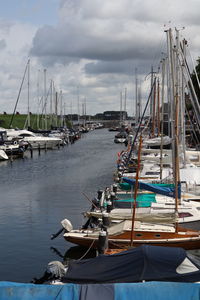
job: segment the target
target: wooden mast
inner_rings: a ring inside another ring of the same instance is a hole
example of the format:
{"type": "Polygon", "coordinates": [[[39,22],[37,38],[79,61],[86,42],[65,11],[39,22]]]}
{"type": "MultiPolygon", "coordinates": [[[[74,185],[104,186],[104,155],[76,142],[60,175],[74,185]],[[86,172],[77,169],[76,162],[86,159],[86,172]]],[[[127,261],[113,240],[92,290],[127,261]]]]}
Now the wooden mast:
{"type": "Polygon", "coordinates": [[[134,245],[133,244],[134,227],[135,218],[136,208],[136,201],[138,188],[138,184],[140,168],[140,160],[142,144],[142,135],[140,135],[139,143],[138,156],[138,164],[136,173],[136,177],[134,193],[133,209],[132,218],[132,222],[131,235],[131,239],[130,246],[134,245]]]}
{"type": "Polygon", "coordinates": [[[157,124],[158,136],[160,136],[160,86],[159,79],[158,77],[157,92],[157,124]]]}
{"type": "MultiPolygon", "coordinates": [[[[156,83],[154,87],[153,98],[153,110],[152,114],[153,112],[152,121],[152,137],[154,137],[155,131],[155,125],[156,111],[156,83]]],[[[156,81],[156,78],[155,79],[156,81]]]]}

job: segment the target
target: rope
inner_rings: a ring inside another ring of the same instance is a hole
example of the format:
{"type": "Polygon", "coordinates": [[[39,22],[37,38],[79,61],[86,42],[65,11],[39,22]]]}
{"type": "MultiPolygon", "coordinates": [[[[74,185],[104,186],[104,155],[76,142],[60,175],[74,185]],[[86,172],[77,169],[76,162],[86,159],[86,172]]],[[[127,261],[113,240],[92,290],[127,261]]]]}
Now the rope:
{"type": "Polygon", "coordinates": [[[82,257],[78,259],[78,261],[82,260],[87,254],[91,249],[95,241],[95,239],[94,239],[91,244],[90,246],[82,257]]]}

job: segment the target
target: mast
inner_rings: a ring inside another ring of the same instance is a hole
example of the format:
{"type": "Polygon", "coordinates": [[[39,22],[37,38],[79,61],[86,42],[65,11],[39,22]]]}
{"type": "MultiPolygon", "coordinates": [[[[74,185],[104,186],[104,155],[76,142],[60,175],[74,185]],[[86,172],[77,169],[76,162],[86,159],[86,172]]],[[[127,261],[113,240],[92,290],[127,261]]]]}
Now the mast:
{"type": "Polygon", "coordinates": [[[45,124],[44,123],[45,127],[44,125],[45,130],[47,130],[47,101],[46,86],[46,69],[44,69],[44,106],[45,120],[44,118],[45,124]]]}
{"type": "Polygon", "coordinates": [[[50,121],[51,119],[50,124],[51,122],[51,128],[53,124],[53,80],[51,80],[50,91],[50,114],[51,118],[50,121]]]}
{"type": "Polygon", "coordinates": [[[122,90],[120,93],[120,125],[121,127],[123,117],[122,114],[122,90]]]}
{"type": "Polygon", "coordinates": [[[79,86],[77,86],[77,104],[78,118],[78,125],[79,127],[80,118],[79,114],[80,116],[80,112],[79,105],[80,107],[79,101],[80,103],[79,94],[79,86]]]}
{"type": "MultiPolygon", "coordinates": [[[[155,129],[156,113],[156,83],[153,90],[153,104],[152,119],[152,137],[154,137],[155,133],[155,129]]],[[[156,78],[155,76],[155,79],[157,82],[156,78]]]]}
{"type": "Polygon", "coordinates": [[[19,91],[15,105],[13,113],[10,121],[9,128],[13,127],[12,126],[12,124],[16,110],[18,103],[21,92],[25,78],[25,77],[27,70],[29,62],[29,59],[26,65],[22,80],[19,91]]]}
{"type": "Polygon", "coordinates": [[[55,122],[56,128],[58,125],[57,119],[58,115],[58,93],[56,90],[55,95],[55,122]]]}
{"type": "Polygon", "coordinates": [[[37,129],[39,129],[40,125],[39,126],[40,120],[40,115],[39,111],[40,103],[40,88],[39,84],[40,78],[40,70],[38,70],[37,86],[37,99],[38,103],[37,118],[37,129]]]}
{"type": "Polygon", "coordinates": [[[137,67],[135,70],[135,124],[138,125],[138,120],[139,122],[138,117],[138,84],[137,71],[137,67]]]}
{"type": "Polygon", "coordinates": [[[163,162],[163,139],[164,123],[164,94],[165,78],[165,64],[166,62],[164,58],[162,61],[162,82],[161,99],[161,103],[162,101],[161,108],[161,143],[160,160],[160,179],[162,182],[162,178],[163,162]]]}
{"type": "Polygon", "coordinates": [[[160,84],[159,79],[158,77],[157,92],[157,124],[158,136],[160,136],[160,84]]]}
{"type": "Polygon", "coordinates": [[[136,172],[136,177],[134,193],[133,209],[132,216],[132,220],[131,237],[130,245],[132,248],[133,244],[134,228],[135,217],[136,211],[136,201],[138,188],[138,184],[140,168],[140,159],[141,155],[142,141],[142,135],[140,135],[139,141],[138,158],[138,164],[136,172]]]}
{"type": "Polygon", "coordinates": [[[180,112],[182,117],[181,120],[181,127],[180,125],[181,133],[181,137],[183,156],[183,164],[185,167],[186,163],[186,148],[185,144],[186,140],[185,133],[186,130],[185,125],[185,87],[184,89],[185,81],[184,75],[185,63],[185,59],[186,55],[185,50],[186,41],[185,38],[182,42],[182,51],[184,58],[182,61],[181,70],[181,107],[181,112],[180,112]]]}
{"type": "Polygon", "coordinates": [[[127,98],[126,100],[127,96],[127,88],[125,88],[124,99],[124,118],[123,118],[125,122],[126,118],[126,102],[127,98]]]}
{"type": "Polygon", "coordinates": [[[27,115],[28,121],[27,119],[28,123],[27,121],[28,125],[28,129],[30,126],[30,58],[28,61],[28,96],[27,94],[28,102],[28,111],[27,115]]]}

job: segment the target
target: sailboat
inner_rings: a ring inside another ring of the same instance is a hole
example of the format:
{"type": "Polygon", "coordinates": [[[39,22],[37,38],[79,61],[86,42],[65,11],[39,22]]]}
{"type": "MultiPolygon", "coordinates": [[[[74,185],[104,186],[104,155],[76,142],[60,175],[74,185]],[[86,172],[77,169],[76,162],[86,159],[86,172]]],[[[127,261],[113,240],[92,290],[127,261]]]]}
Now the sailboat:
{"type": "MultiPolygon", "coordinates": [[[[72,225],[65,227],[64,221],[62,225],[65,229],[64,238],[68,241],[73,243],[91,248],[96,248],[98,245],[99,237],[105,230],[101,230],[106,228],[106,235],[108,236],[108,247],[111,248],[117,249],[133,247],[137,247],[141,245],[148,245],[176,247],[181,247],[185,249],[200,249],[200,232],[198,231],[180,227],[178,223],[178,217],[180,198],[179,188],[180,184],[179,157],[179,101],[178,81],[177,83],[178,77],[174,72],[174,67],[173,65],[174,61],[178,63],[178,57],[174,57],[170,59],[171,68],[172,84],[171,91],[172,89],[173,101],[172,106],[173,110],[172,135],[172,157],[173,175],[175,190],[174,195],[174,203],[172,208],[174,212],[174,222],[165,223],[159,222],[157,223],[143,222],[136,220],[136,199],[138,187],[140,165],[140,161],[142,138],[141,134],[138,153],[138,164],[137,171],[135,176],[136,180],[135,187],[133,211],[132,216],[132,220],[123,220],[115,224],[110,225],[105,223],[100,226],[97,225],[92,228],[73,230],[72,225]]],[[[176,54],[172,48],[172,43],[170,43],[170,52],[169,57],[176,54]]],[[[168,33],[170,40],[171,36],[171,29],[168,33]]],[[[132,146],[130,152],[134,149],[132,146]]],[[[162,138],[161,139],[161,143],[163,143],[162,138]]],[[[131,153],[129,157],[130,160],[131,153]]]]}

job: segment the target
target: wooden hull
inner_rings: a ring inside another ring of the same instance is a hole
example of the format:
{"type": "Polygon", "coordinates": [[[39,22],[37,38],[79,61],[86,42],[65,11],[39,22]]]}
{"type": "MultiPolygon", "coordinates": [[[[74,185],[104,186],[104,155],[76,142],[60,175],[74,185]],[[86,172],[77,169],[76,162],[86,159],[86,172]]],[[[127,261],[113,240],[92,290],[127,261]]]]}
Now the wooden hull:
{"type": "MultiPolygon", "coordinates": [[[[200,239],[197,239],[193,240],[179,240],[181,241],[175,240],[159,240],[155,241],[145,240],[133,240],[133,247],[137,247],[146,244],[154,246],[178,247],[180,247],[186,249],[184,250],[189,250],[200,249],[200,239]]],[[[66,240],[72,243],[89,248],[92,244],[93,249],[97,248],[98,244],[98,239],[96,239],[93,244],[94,239],[90,238],[81,238],[75,237],[77,238],[69,237],[65,237],[66,240]]],[[[130,240],[123,240],[109,239],[108,243],[109,247],[110,248],[115,249],[126,248],[130,247],[130,240]]]]}
{"type": "MultiPolygon", "coordinates": [[[[137,247],[145,244],[157,246],[178,247],[185,248],[183,249],[189,250],[200,249],[200,237],[197,232],[183,231],[180,233],[174,233],[164,232],[160,233],[156,232],[146,232],[140,231],[142,232],[136,232],[133,237],[133,241],[132,246],[137,247]]],[[[64,234],[64,238],[68,241],[75,244],[86,247],[97,248],[98,244],[98,236],[91,236],[84,234],[78,233],[74,234],[70,233],[68,234],[64,234]]],[[[130,243],[131,235],[129,231],[120,234],[116,236],[109,236],[108,243],[108,247],[113,249],[117,249],[130,247],[130,243]]]]}

